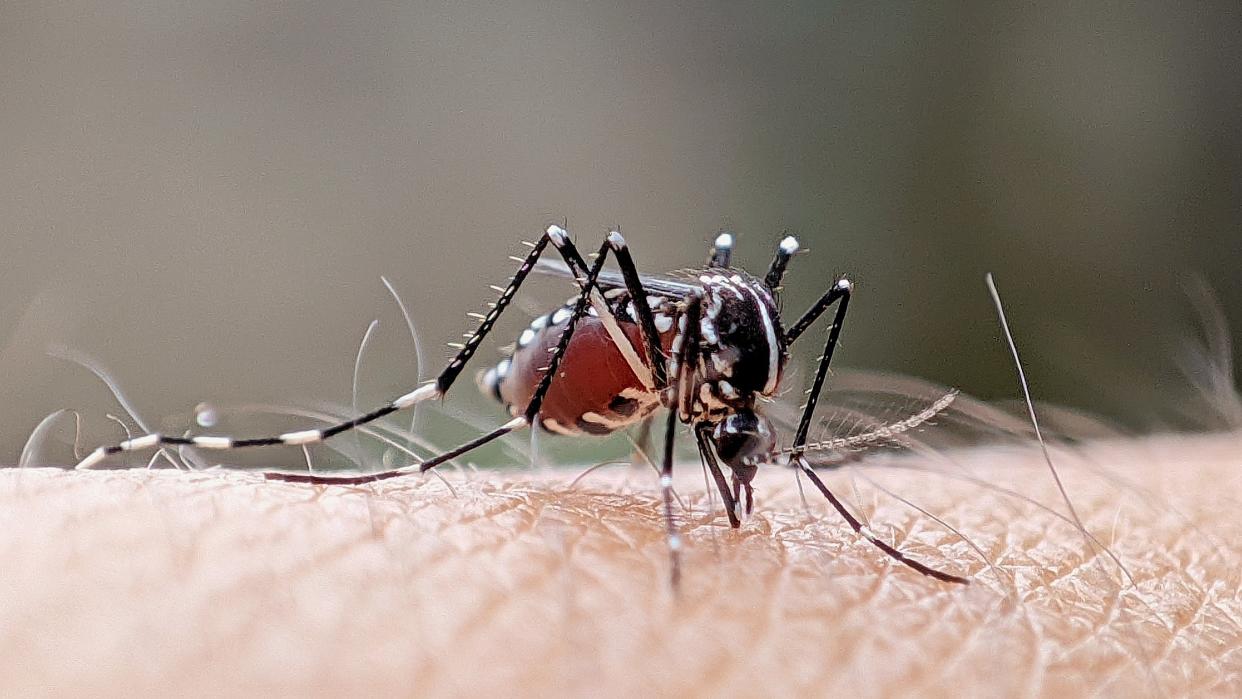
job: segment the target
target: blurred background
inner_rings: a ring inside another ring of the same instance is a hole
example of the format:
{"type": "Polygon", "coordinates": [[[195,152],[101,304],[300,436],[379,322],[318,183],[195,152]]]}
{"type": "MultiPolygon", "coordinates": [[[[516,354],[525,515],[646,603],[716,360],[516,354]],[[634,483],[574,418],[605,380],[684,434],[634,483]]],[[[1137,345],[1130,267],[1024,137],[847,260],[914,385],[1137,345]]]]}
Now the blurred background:
{"type": "MultiPolygon", "coordinates": [[[[371,319],[380,319],[360,367],[359,403],[374,406],[438,371],[479,307],[546,223],[567,219],[574,235],[591,248],[610,225],[621,225],[642,268],[652,272],[699,263],[721,227],[739,234],[738,261],[761,270],[784,232],[797,233],[807,249],[787,279],[786,308],[799,312],[843,272],[858,283],[838,366],[900,372],[952,385],[985,399],[1013,399],[1017,387],[982,280],[985,270],[996,275],[1037,396],[1146,430],[1208,426],[1180,364],[1204,329],[1186,289],[1210,287],[1232,328],[1242,328],[1242,24],[1236,2],[1140,8],[1077,2],[969,5],[792,3],[478,3],[30,2],[0,2],[0,463],[15,463],[28,434],[46,413],[64,407],[83,410],[87,444],[120,433],[102,414],[119,410],[88,371],[46,355],[55,344],[97,357],[155,428],[178,432],[198,403],[350,404],[355,353],[371,319]],[[412,312],[427,360],[420,368],[403,321],[379,276],[388,276],[412,312]]],[[[483,370],[532,314],[570,294],[564,280],[539,280],[476,363],[483,370]]],[[[451,394],[450,409],[497,420],[502,414],[465,381],[451,394]]],[[[302,456],[268,452],[268,460],[297,463],[302,456]]]]}

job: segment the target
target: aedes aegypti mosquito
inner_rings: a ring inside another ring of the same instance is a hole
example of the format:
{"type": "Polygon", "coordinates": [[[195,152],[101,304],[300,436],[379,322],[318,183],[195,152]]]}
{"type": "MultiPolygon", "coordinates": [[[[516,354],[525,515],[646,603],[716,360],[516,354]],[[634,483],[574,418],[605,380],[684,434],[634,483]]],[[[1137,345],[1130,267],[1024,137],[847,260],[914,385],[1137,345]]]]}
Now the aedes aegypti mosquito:
{"type": "Polygon", "coordinates": [[[672,473],[678,421],[689,426],[722,499],[731,527],[739,527],[743,496],[747,514],[753,507],[752,481],[760,465],[784,463],[800,469],[857,533],[896,560],[937,580],[966,584],[968,579],[932,568],[911,558],[871,534],[830,491],[805,458],[812,419],[843,324],[853,287],[848,279],[838,278],[816,303],[786,329],[776,301],[786,267],[800,246],[794,237],[783,238],[763,279],[732,266],[733,236],[724,232],[715,239],[706,267],[657,277],[640,275],[621,233],[610,231],[589,265],[562,226],[553,225],[536,241],[493,306],[436,379],[367,414],[324,428],[295,431],[269,437],[238,439],[221,436],[180,437],[151,434],[96,449],[77,465],[85,469],[116,453],[173,444],[216,450],[273,445],[304,445],[324,440],[422,402],[445,396],[531,272],[537,268],[575,278],[580,291],[567,305],[534,321],[520,336],[512,355],[479,376],[479,386],[508,406],[512,419],[496,429],[420,463],[397,469],[362,475],[268,472],[267,479],[311,484],[363,484],[426,471],[507,434],[535,425],[553,433],[602,435],[640,422],[660,407],[668,409],[660,480],[674,583],[678,579],[680,542],[673,515],[672,473]],[[792,345],[835,303],[827,339],[791,445],[780,449],[772,423],[759,411],[759,400],[776,396],[792,345]],[[561,255],[563,266],[540,261],[549,244],[561,255]],[[620,273],[602,270],[610,254],[616,261],[620,273]],[[726,480],[721,463],[731,471],[731,483],[726,480]]]}

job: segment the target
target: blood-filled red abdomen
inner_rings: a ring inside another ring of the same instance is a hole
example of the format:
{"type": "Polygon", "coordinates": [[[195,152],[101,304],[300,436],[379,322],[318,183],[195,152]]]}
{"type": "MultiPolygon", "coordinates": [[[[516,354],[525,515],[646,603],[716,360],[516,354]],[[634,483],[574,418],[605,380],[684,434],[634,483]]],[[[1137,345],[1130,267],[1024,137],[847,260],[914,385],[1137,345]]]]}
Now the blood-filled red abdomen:
{"type": "MultiPolygon", "coordinates": [[[[659,397],[641,381],[598,317],[587,315],[580,319],[541,408],[540,423],[549,431],[564,434],[605,434],[638,422],[659,407],[659,397]]],[[[542,379],[553,352],[563,333],[568,315],[566,308],[538,319],[522,335],[513,356],[480,376],[480,387],[503,402],[515,416],[525,409],[542,379]]],[[[634,354],[644,364],[646,359],[638,326],[631,322],[622,322],[617,325],[627,337],[634,354]]],[[[671,333],[664,333],[662,339],[666,354],[671,343],[671,333]]]]}

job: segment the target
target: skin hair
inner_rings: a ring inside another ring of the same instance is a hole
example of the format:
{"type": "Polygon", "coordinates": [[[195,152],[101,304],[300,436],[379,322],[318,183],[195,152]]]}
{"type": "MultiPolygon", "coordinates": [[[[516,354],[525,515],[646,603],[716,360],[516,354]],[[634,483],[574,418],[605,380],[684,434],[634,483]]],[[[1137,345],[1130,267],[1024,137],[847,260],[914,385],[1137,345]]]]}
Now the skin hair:
{"type": "Polygon", "coordinates": [[[691,511],[677,510],[685,545],[681,594],[670,591],[658,488],[649,470],[598,469],[570,488],[577,471],[446,474],[457,495],[435,478],[414,476],[354,488],[265,482],[258,474],[230,471],[9,469],[0,472],[0,543],[5,569],[0,590],[1,695],[189,695],[552,694],[1054,696],[1236,696],[1242,693],[1242,576],[1239,565],[1242,432],[1111,440],[1051,450],[1085,528],[1126,567],[1133,585],[1112,559],[1075,529],[1037,447],[980,447],[933,455],[875,455],[823,476],[880,538],[932,565],[972,577],[970,587],[938,583],[894,562],[855,535],[809,486],[803,507],[792,471],[766,466],[756,480],[756,514],[734,532],[716,503],[711,514],[700,473],[682,465],[675,486],[691,511]],[[884,491],[905,498],[968,537],[968,541],[884,491]]]}

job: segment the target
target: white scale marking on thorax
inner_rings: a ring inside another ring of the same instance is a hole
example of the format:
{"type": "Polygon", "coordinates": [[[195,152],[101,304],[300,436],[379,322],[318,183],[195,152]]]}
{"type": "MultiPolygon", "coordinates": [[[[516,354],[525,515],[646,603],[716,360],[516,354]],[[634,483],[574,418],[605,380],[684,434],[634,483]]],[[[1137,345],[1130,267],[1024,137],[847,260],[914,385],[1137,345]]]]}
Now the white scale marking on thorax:
{"type": "Polygon", "coordinates": [[[767,308],[758,292],[752,288],[746,287],[754,297],[763,323],[768,345],[768,370],[767,381],[763,390],[764,395],[769,395],[775,391],[779,373],[779,349],[775,329],[767,308]]]}

